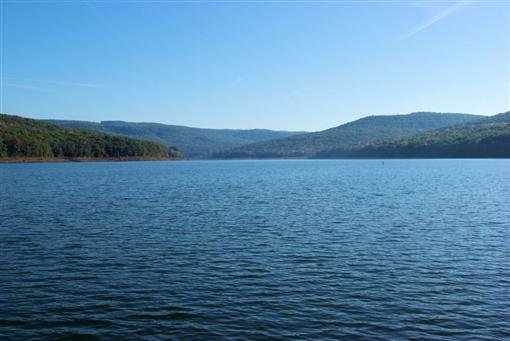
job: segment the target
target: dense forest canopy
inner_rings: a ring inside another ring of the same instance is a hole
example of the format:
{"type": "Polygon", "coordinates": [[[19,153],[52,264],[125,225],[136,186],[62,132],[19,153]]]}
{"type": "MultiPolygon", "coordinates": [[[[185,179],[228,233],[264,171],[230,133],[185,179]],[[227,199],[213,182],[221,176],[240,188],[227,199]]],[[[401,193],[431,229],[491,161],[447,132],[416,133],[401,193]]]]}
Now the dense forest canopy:
{"type": "Polygon", "coordinates": [[[135,158],[139,159],[150,158],[180,158],[180,153],[176,148],[164,146],[150,141],[140,140],[85,130],[64,128],[41,121],[4,114],[0,114],[0,158],[42,158],[46,159],[59,158],[135,158]]]}
{"type": "Polygon", "coordinates": [[[277,131],[262,129],[251,129],[247,130],[229,129],[209,129],[154,123],[140,123],[117,121],[103,121],[99,123],[95,122],[63,120],[46,120],[47,122],[58,125],[63,127],[85,129],[120,135],[135,138],[139,138],[153,141],[168,146],[175,146],[180,149],[187,158],[207,158],[213,153],[241,146],[260,141],[282,138],[303,133],[302,132],[277,131]]]}
{"type": "Polygon", "coordinates": [[[339,149],[317,153],[316,158],[510,158],[510,111],[490,117],[480,119],[466,123],[440,129],[399,139],[377,141],[358,149],[339,149]]]}
{"type": "MultiPolygon", "coordinates": [[[[489,117],[461,114],[417,113],[406,115],[382,116],[371,116],[320,132],[293,135],[288,137],[254,143],[216,153],[216,158],[267,158],[290,157],[313,158],[377,158],[510,157],[510,112],[489,117]]],[[[211,130],[203,129],[164,125],[152,123],[132,123],[113,121],[105,121],[100,123],[77,121],[55,121],[62,125],[76,126],[80,128],[66,128],[42,121],[0,114],[0,158],[132,158],[136,159],[159,158],[181,158],[179,150],[152,141],[129,138],[123,135],[150,137],[154,140],[169,138],[193,145],[194,156],[205,157],[213,150],[247,138],[264,139],[275,136],[273,131],[261,130],[211,130]],[[201,153],[197,147],[209,144],[211,140],[216,139],[212,147],[201,153]],[[223,143],[216,136],[220,131],[223,143]],[[225,139],[231,141],[224,145],[225,139]]]]}
{"type": "Polygon", "coordinates": [[[372,142],[380,140],[406,137],[419,133],[470,121],[484,117],[476,115],[443,113],[419,112],[406,115],[370,116],[336,127],[319,132],[297,135],[281,139],[255,143],[215,154],[214,156],[218,158],[272,158],[299,157],[303,158],[314,157],[319,153],[323,153],[330,150],[359,148],[372,142]]]}

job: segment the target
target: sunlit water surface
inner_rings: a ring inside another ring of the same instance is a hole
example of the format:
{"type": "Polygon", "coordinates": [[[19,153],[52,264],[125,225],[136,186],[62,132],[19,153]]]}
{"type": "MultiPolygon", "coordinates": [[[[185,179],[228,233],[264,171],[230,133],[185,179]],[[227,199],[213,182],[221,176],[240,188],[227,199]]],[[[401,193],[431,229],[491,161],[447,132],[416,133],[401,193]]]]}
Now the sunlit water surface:
{"type": "Polygon", "coordinates": [[[34,164],[0,164],[0,338],[5,339],[43,339],[87,337],[92,339],[171,338],[179,339],[268,338],[316,339],[365,337],[435,339],[484,338],[501,339],[510,337],[510,162],[506,160],[391,160],[382,161],[220,161],[34,164]]]}

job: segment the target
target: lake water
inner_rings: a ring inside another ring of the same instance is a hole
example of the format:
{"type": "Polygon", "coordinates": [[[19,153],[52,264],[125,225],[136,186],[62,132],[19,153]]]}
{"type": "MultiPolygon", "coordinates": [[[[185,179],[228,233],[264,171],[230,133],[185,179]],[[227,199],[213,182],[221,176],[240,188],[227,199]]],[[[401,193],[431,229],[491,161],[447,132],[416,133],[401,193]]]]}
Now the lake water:
{"type": "Polygon", "coordinates": [[[217,161],[21,164],[0,164],[0,339],[43,339],[87,337],[94,339],[169,338],[182,339],[268,339],[404,338],[435,339],[484,338],[501,339],[510,337],[510,160],[447,160],[315,161],[217,161]]]}

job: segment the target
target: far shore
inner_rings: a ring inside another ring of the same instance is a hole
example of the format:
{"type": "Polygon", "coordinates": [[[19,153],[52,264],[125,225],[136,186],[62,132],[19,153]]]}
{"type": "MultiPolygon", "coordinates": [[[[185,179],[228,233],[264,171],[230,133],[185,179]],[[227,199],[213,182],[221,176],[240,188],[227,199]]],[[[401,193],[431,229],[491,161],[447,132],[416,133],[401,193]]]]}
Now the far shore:
{"type": "Polygon", "coordinates": [[[83,157],[61,158],[52,158],[30,157],[22,157],[20,158],[0,158],[0,163],[49,163],[72,162],[108,162],[131,161],[174,161],[185,160],[182,158],[167,158],[159,157],[161,158],[151,157],[130,157],[108,158],[97,158],[83,157]]]}

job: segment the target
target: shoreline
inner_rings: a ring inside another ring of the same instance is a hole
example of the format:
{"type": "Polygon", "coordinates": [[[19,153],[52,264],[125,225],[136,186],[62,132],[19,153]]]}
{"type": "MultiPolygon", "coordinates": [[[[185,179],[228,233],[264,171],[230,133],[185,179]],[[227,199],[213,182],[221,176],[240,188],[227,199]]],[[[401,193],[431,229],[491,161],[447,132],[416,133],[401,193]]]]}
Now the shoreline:
{"type": "Polygon", "coordinates": [[[317,158],[261,158],[217,159],[198,159],[176,158],[134,158],[130,157],[124,158],[39,158],[0,158],[0,164],[38,163],[68,163],[91,162],[118,162],[141,161],[280,161],[333,161],[337,160],[366,161],[370,161],[413,160],[484,160],[493,159],[495,160],[510,159],[509,157],[477,157],[468,158],[470,157],[428,158],[323,158],[325,159],[317,158]]]}
{"type": "Polygon", "coordinates": [[[134,161],[177,161],[186,160],[183,158],[174,158],[152,157],[130,157],[108,158],[94,158],[82,157],[60,158],[52,158],[30,157],[24,157],[20,158],[0,158],[0,164],[19,163],[56,163],[79,162],[111,162],[134,161]]]}

